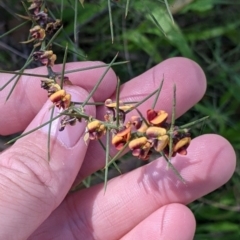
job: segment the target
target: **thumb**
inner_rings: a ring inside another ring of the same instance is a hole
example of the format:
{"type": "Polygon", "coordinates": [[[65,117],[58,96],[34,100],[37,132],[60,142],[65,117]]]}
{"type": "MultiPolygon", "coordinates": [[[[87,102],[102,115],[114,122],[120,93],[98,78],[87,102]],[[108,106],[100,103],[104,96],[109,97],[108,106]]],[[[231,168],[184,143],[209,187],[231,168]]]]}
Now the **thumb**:
{"type": "MultiPolygon", "coordinates": [[[[50,162],[47,161],[48,151],[47,139],[48,139],[49,124],[20,139],[9,149],[1,154],[0,169],[0,212],[2,217],[0,219],[0,239],[18,239],[26,239],[51,213],[61,202],[67,193],[73,182],[80,168],[86,152],[87,146],[83,139],[85,127],[85,121],[77,122],[75,126],[68,126],[61,132],[59,132],[59,119],[52,121],[50,144],[50,162]]],[[[48,101],[28,127],[25,132],[33,129],[50,120],[52,102],[48,101]]],[[[89,94],[80,87],[72,87],[67,90],[72,96],[72,101],[84,101],[89,94]]],[[[84,111],[89,115],[95,116],[95,108],[92,106],[87,106],[84,111]]],[[[58,110],[54,110],[55,117],[59,114],[58,110]]]]}

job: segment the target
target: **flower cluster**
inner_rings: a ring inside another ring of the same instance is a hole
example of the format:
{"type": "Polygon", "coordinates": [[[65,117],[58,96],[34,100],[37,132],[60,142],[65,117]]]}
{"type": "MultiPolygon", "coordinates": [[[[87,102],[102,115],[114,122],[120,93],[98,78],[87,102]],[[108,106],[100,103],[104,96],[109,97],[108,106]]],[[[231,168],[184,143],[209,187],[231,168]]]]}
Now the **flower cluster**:
{"type": "MultiPolygon", "coordinates": [[[[61,120],[60,131],[63,131],[67,124],[71,125],[71,126],[75,124],[77,121],[81,121],[81,118],[76,116],[76,111],[73,109],[68,108],[72,105],[73,105],[71,101],[71,95],[68,93],[63,89],[61,87],[55,80],[48,78],[41,80],[41,87],[46,90],[47,90],[49,99],[51,100],[54,105],[55,106],[60,109],[67,110],[68,115],[65,115],[61,120]]],[[[64,77],[64,79],[63,83],[68,85],[72,84],[71,83],[67,77],[64,77]]]]}
{"type": "MultiPolygon", "coordinates": [[[[33,22],[34,26],[29,30],[30,34],[30,40],[23,43],[34,42],[35,48],[40,46],[40,49],[34,52],[32,56],[34,61],[37,61],[44,65],[48,67],[52,73],[50,77],[41,80],[41,87],[46,90],[47,90],[49,99],[54,105],[56,107],[60,109],[65,111],[66,115],[63,116],[61,120],[60,131],[64,130],[67,124],[74,125],[77,121],[81,121],[81,117],[79,117],[74,109],[69,107],[74,105],[71,101],[71,95],[64,90],[58,83],[58,76],[51,69],[55,62],[57,58],[56,54],[54,54],[50,47],[46,48],[48,44],[50,39],[62,26],[62,22],[58,19],[54,19],[49,16],[43,0],[28,0],[31,4],[28,9],[30,16],[28,17],[23,17],[33,22]]],[[[64,76],[63,79],[63,84],[67,85],[71,84],[68,78],[64,76]]]]}
{"type": "MultiPolygon", "coordinates": [[[[84,117],[88,122],[86,129],[86,136],[91,140],[95,140],[99,139],[106,134],[107,129],[110,129],[112,134],[112,144],[117,150],[121,150],[127,145],[131,151],[133,155],[143,160],[147,160],[154,150],[158,152],[163,153],[168,156],[174,156],[178,153],[184,155],[188,154],[186,150],[191,140],[188,129],[182,129],[167,123],[168,114],[164,110],[156,111],[153,109],[149,109],[146,114],[146,119],[142,116],[133,116],[125,123],[126,114],[134,108],[134,105],[124,103],[120,101],[117,103],[108,98],[105,102],[105,106],[107,110],[103,121],[86,116],[83,114],[83,109],[77,108],[71,100],[71,95],[64,90],[58,82],[56,74],[49,74],[49,78],[41,79],[41,87],[48,91],[48,96],[54,106],[63,111],[64,116],[61,119],[61,125],[59,130],[63,131],[67,125],[73,125],[84,117]]],[[[51,36],[57,32],[62,25],[61,21],[57,19],[55,20],[48,16],[44,1],[40,0],[28,0],[31,4],[28,10],[30,14],[29,19],[35,24],[30,30],[30,39],[26,42],[35,42],[35,48],[39,47],[41,48],[33,53],[33,59],[48,67],[49,72],[55,62],[57,57],[49,47],[46,48],[48,42],[51,36]]],[[[69,84],[70,82],[68,78],[64,77],[64,83],[69,84]]]]}
{"type": "Polygon", "coordinates": [[[30,0],[28,1],[32,3],[28,9],[29,13],[30,13],[30,17],[24,17],[30,20],[34,23],[34,26],[29,30],[31,38],[27,41],[23,43],[33,42],[32,41],[35,43],[35,47],[41,46],[41,50],[37,51],[36,50],[33,54],[33,58],[34,60],[42,63],[43,65],[48,66],[53,66],[55,61],[57,57],[56,56],[51,49],[45,49],[44,47],[46,43],[47,40],[62,26],[62,22],[58,19],[55,20],[48,16],[47,10],[45,8],[42,0],[30,0]]]}
{"type": "Polygon", "coordinates": [[[52,101],[54,105],[60,109],[66,109],[70,106],[71,102],[71,95],[67,93],[66,92],[64,89],[61,89],[60,85],[57,83],[52,79],[45,78],[47,79],[41,79],[41,87],[46,90],[48,91],[48,95],[50,100],[52,101]]]}
{"type": "MultiPolygon", "coordinates": [[[[178,153],[184,155],[188,154],[186,150],[190,143],[191,139],[188,129],[180,129],[176,126],[171,130],[171,124],[167,123],[168,114],[164,110],[156,111],[150,108],[147,112],[145,120],[138,116],[133,116],[124,124],[126,112],[134,107],[130,105],[119,104],[118,114],[119,118],[119,125],[117,129],[112,129],[113,136],[112,137],[112,143],[118,151],[120,150],[127,144],[133,155],[143,160],[147,160],[153,151],[153,149],[158,152],[164,152],[164,154],[174,156],[178,153]],[[171,147],[171,153],[169,152],[171,147]]],[[[114,103],[109,99],[104,103],[107,108],[107,113],[105,116],[105,122],[101,122],[97,120],[94,120],[88,123],[86,130],[91,140],[95,140],[100,138],[106,133],[106,124],[111,124],[116,123],[116,103],[114,103]]]]}

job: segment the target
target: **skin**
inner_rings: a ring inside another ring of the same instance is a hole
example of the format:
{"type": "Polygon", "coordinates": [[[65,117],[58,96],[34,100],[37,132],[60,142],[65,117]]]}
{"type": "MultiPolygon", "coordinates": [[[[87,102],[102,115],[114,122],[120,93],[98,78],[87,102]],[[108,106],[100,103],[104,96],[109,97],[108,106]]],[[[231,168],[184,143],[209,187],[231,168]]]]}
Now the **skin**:
{"type": "MultiPolygon", "coordinates": [[[[105,159],[104,152],[96,142],[85,143],[83,139],[86,125],[84,121],[73,126],[67,126],[63,132],[58,131],[59,123],[57,119],[52,125],[51,138],[51,161],[47,163],[47,141],[48,127],[44,127],[17,141],[13,146],[1,153],[0,160],[0,239],[92,239],[103,240],[124,239],[166,239],[170,240],[193,239],[196,225],[194,215],[185,205],[199,198],[216,189],[228,181],[235,170],[236,158],[234,150],[228,141],[220,136],[213,134],[202,135],[193,139],[189,147],[187,156],[178,155],[171,160],[187,183],[183,184],[161,158],[131,172],[117,177],[108,182],[106,194],[101,184],[67,195],[73,183],[82,179],[91,173],[103,167],[105,159]]],[[[139,101],[152,92],[159,86],[164,73],[164,85],[155,109],[163,109],[171,115],[173,83],[177,86],[177,117],[182,115],[202,98],[206,89],[206,80],[202,69],[193,61],[183,58],[173,58],[167,60],[121,86],[121,100],[126,101],[139,101]]],[[[22,76],[10,99],[4,102],[11,86],[4,89],[0,95],[0,135],[6,135],[21,131],[28,131],[49,120],[52,103],[48,100],[46,91],[40,89],[40,78],[22,76]]],[[[85,72],[66,74],[75,85],[66,87],[67,92],[71,93],[73,101],[84,101],[95,84],[105,69],[100,68],[85,72]]],[[[113,98],[116,84],[116,76],[111,69],[94,95],[92,101],[103,101],[108,98],[113,98]]],[[[92,116],[102,117],[105,112],[103,107],[86,106],[85,111],[92,116]]],[[[66,65],[66,70],[102,64],[98,62],[84,62],[80,63],[70,63],[66,65]]],[[[151,107],[152,98],[138,108],[143,114],[151,107]]],[[[1,87],[11,76],[7,74],[0,74],[1,87]]],[[[27,72],[46,74],[45,66],[27,72]]],[[[61,65],[56,65],[53,70],[61,72],[61,65]]],[[[111,149],[112,154],[117,151],[111,149]]]]}

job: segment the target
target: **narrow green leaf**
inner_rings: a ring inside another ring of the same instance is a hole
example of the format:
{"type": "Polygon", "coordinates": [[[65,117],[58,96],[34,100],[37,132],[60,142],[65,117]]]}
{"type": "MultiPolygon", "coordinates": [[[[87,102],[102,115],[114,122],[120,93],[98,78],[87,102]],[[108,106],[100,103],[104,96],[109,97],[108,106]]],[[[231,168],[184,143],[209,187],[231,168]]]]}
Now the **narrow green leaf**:
{"type": "Polygon", "coordinates": [[[123,34],[123,38],[130,43],[134,44],[135,46],[145,52],[157,63],[161,62],[162,60],[159,53],[156,45],[152,43],[152,40],[147,37],[146,38],[146,34],[138,30],[134,29],[135,30],[129,30],[129,29],[123,34]]]}
{"type": "Polygon", "coordinates": [[[209,117],[210,116],[206,116],[202,118],[191,122],[181,126],[178,128],[181,129],[188,128],[194,126],[192,125],[196,125],[208,119],[209,117]]]}
{"type": "MultiPolygon", "coordinates": [[[[87,58],[86,56],[75,51],[68,48],[68,52],[73,54],[84,60],[88,59],[87,58]]],[[[53,45],[55,45],[63,49],[65,49],[65,47],[55,42],[53,42],[53,45]]]]}
{"type": "Polygon", "coordinates": [[[45,47],[45,49],[49,49],[48,48],[52,43],[58,35],[63,28],[63,27],[62,25],[52,37],[49,41],[45,47]]]}
{"type": "MultiPolygon", "coordinates": [[[[21,76],[21,74],[25,69],[32,61],[32,53],[34,52],[35,48],[33,48],[32,51],[23,67],[20,70],[17,79],[16,78],[15,82],[11,88],[11,89],[8,94],[6,100],[7,101],[11,95],[20,78],[21,76]]],[[[4,87],[7,86],[17,75],[17,74],[11,78],[7,83],[7,85],[5,83],[4,87]]]]}
{"type": "MultiPolygon", "coordinates": [[[[112,162],[113,165],[120,174],[121,174],[121,171],[115,162],[112,162]]],[[[100,139],[98,139],[98,141],[105,152],[106,152],[106,148],[100,139]]],[[[109,153],[108,157],[109,160],[107,161],[111,161],[112,158],[110,154],[109,153]]]]}
{"type": "MultiPolygon", "coordinates": [[[[19,72],[12,71],[2,70],[0,68],[0,73],[5,73],[17,75],[30,76],[37,77],[46,78],[49,76],[47,75],[35,74],[31,73],[27,73],[21,72],[23,73],[19,72]]],[[[0,86],[0,91],[5,88],[2,86],[1,88],[0,86]]],[[[4,86],[7,85],[9,84],[7,82],[4,86]]]]}
{"type": "Polygon", "coordinates": [[[89,94],[88,96],[82,105],[83,108],[87,103],[98,88],[98,87],[102,81],[109,70],[115,61],[118,55],[118,53],[117,53],[111,62],[106,69],[101,77],[96,84],[92,90],[89,94]]]}
{"type": "Polygon", "coordinates": [[[108,128],[107,127],[106,136],[106,152],[105,157],[106,155],[105,162],[105,167],[104,182],[104,194],[106,191],[107,186],[108,174],[108,167],[109,157],[110,141],[110,132],[108,128]]]}
{"type": "Polygon", "coordinates": [[[170,133],[169,148],[169,159],[171,159],[173,152],[173,139],[172,134],[174,130],[175,123],[176,107],[176,86],[174,83],[173,90],[173,101],[172,112],[172,116],[170,130],[169,130],[171,134],[170,133]]]}
{"type": "Polygon", "coordinates": [[[78,10],[78,0],[75,0],[74,15],[74,39],[75,45],[77,42],[77,38],[78,40],[77,33],[78,35],[77,30],[77,24],[78,10]]]}
{"type": "Polygon", "coordinates": [[[14,31],[23,26],[30,21],[26,21],[22,23],[17,26],[6,32],[0,36],[0,39],[14,31]]]}
{"type": "Polygon", "coordinates": [[[50,161],[51,150],[50,152],[51,145],[50,147],[51,139],[51,133],[52,121],[55,108],[53,105],[53,108],[51,110],[50,119],[48,133],[47,148],[47,154],[48,152],[47,157],[49,163],[50,161]]]}
{"type": "Polygon", "coordinates": [[[152,106],[152,109],[154,109],[158,100],[160,93],[161,92],[164,80],[164,75],[163,78],[161,82],[157,92],[156,95],[155,99],[152,106]]]}
{"type": "Polygon", "coordinates": [[[185,184],[186,184],[186,182],[175,167],[173,165],[170,161],[168,157],[164,154],[165,153],[161,151],[160,154],[161,152],[161,154],[168,164],[168,165],[174,172],[181,181],[185,184]]]}
{"type": "Polygon", "coordinates": [[[126,19],[129,9],[130,0],[127,0],[125,10],[125,17],[126,19]]]}
{"type": "Polygon", "coordinates": [[[60,86],[62,90],[63,87],[64,79],[65,71],[65,67],[67,58],[68,48],[68,44],[66,44],[64,55],[63,62],[62,71],[61,75],[61,79],[60,86]]]}
{"type": "Polygon", "coordinates": [[[163,34],[166,38],[167,36],[164,30],[159,23],[153,13],[149,11],[149,14],[153,21],[159,29],[163,34]]]}
{"type": "Polygon", "coordinates": [[[77,187],[82,184],[83,184],[85,188],[89,188],[91,185],[91,180],[92,176],[90,174],[86,179],[82,180],[77,186],[73,188],[73,191],[79,190],[80,188],[81,187],[77,187]]]}
{"type": "Polygon", "coordinates": [[[109,16],[110,29],[112,42],[113,44],[114,38],[113,28],[112,13],[111,6],[111,2],[112,1],[108,0],[108,4],[109,16]]]}
{"type": "MultiPolygon", "coordinates": [[[[84,71],[98,68],[113,66],[125,64],[129,62],[130,61],[121,61],[123,62],[112,63],[112,62],[108,64],[98,65],[89,67],[76,69],[67,71],[65,71],[65,74],[76,72],[84,71]]],[[[61,74],[60,72],[56,72],[56,74],[61,74]]]]}
{"type": "Polygon", "coordinates": [[[32,21],[36,26],[37,24],[37,23],[35,19],[33,18],[32,18],[27,6],[26,5],[24,1],[21,1],[22,4],[26,12],[29,17],[29,19],[30,17],[32,21]]]}
{"type": "Polygon", "coordinates": [[[120,92],[120,81],[118,77],[117,81],[116,96],[116,126],[119,127],[119,104],[120,98],[119,100],[120,92]]]}
{"type": "Polygon", "coordinates": [[[157,90],[159,89],[156,90],[150,94],[142,100],[140,101],[135,105],[134,106],[133,108],[125,112],[126,114],[137,108],[139,106],[144,102],[150,98],[159,91],[157,90]]]}
{"type": "Polygon", "coordinates": [[[147,126],[149,126],[149,124],[143,115],[138,109],[139,108],[135,108],[135,109],[138,113],[145,124],[147,126]]]}
{"type": "Polygon", "coordinates": [[[172,24],[174,24],[174,20],[172,14],[167,0],[164,0],[167,10],[168,13],[172,22],[172,24]]]}
{"type": "Polygon", "coordinates": [[[116,161],[125,150],[128,146],[129,142],[127,142],[119,152],[118,150],[118,152],[108,163],[106,167],[105,165],[105,168],[110,166],[112,163],[116,161]]]}
{"type": "MultiPolygon", "coordinates": [[[[183,56],[188,57],[192,59],[195,59],[196,57],[193,52],[192,48],[189,45],[189,44],[185,38],[185,34],[183,34],[181,30],[177,24],[176,23],[173,25],[165,10],[160,8],[159,9],[153,8],[151,8],[151,12],[153,16],[148,16],[149,20],[156,24],[158,23],[158,24],[163,30],[166,36],[166,40],[171,44],[174,46],[176,46],[178,50],[183,56]]],[[[161,32],[156,28],[152,27],[154,28],[147,28],[146,32],[151,34],[155,34],[160,37],[162,37],[162,30],[161,32]]]]}
{"type": "Polygon", "coordinates": [[[8,144],[12,143],[14,142],[21,138],[26,136],[35,131],[39,129],[53,121],[57,119],[61,116],[65,114],[65,112],[63,112],[61,113],[55,117],[48,121],[33,129],[25,133],[24,133],[21,135],[12,139],[5,144],[8,144]]]}
{"type": "Polygon", "coordinates": [[[64,0],[61,0],[60,15],[61,13],[60,17],[61,21],[63,18],[63,10],[64,6],[63,8],[64,2],[64,0]]]}

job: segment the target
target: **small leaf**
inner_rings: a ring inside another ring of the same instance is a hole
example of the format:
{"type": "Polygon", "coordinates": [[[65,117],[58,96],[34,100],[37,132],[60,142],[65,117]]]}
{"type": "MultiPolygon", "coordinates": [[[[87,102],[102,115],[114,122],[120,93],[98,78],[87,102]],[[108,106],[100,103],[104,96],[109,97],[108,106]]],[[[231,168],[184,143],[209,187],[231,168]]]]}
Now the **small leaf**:
{"type": "Polygon", "coordinates": [[[168,13],[173,24],[174,24],[174,20],[172,14],[167,0],[164,0],[168,13]]]}

